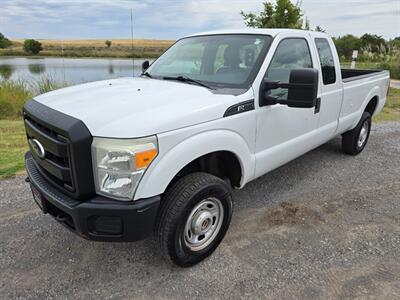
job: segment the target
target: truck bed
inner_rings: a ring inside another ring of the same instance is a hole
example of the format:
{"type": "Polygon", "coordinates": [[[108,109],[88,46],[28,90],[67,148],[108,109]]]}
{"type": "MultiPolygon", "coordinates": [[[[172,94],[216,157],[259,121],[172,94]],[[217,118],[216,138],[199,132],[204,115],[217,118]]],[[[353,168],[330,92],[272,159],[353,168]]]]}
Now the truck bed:
{"type": "Polygon", "coordinates": [[[371,70],[365,69],[341,69],[342,78],[343,82],[347,82],[364,78],[376,75],[376,74],[382,72],[386,72],[382,70],[377,70],[369,69],[371,70]]]}

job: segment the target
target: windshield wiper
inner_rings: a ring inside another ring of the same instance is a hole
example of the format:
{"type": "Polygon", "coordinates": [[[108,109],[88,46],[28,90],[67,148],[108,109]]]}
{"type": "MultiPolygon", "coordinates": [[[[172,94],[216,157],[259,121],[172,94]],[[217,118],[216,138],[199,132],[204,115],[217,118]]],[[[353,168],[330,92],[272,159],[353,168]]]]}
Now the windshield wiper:
{"type": "Polygon", "coordinates": [[[151,78],[153,78],[153,76],[149,73],[147,71],[143,73],[142,72],[141,76],[145,76],[151,78]]]}
{"type": "Polygon", "coordinates": [[[197,84],[197,85],[205,87],[209,89],[214,90],[214,88],[200,81],[186,76],[180,75],[175,77],[173,76],[167,76],[161,77],[165,80],[175,80],[183,82],[188,82],[197,84]]]}

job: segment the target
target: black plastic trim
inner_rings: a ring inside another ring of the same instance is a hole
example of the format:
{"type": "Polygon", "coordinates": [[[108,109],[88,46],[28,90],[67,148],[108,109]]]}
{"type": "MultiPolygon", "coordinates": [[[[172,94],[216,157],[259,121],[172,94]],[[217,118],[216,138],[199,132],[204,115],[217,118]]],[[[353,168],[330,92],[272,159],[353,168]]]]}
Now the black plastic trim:
{"type": "Polygon", "coordinates": [[[25,162],[30,184],[41,194],[44,205],[47,209],[45,211],[70,230],[82,237],[86,239],[97,241],[106,241],[121,242],[134,241],[143,239],[152,233],[156,219],[157,214],[160,201],[160,196],[132,201],[124,202],[97,195],[85,201],[78,201],[68,196],[52,186],[48,182],[40,173],[36,167],[32,156],[29,151],[25,156],[25,162]],[[92,220],[98,217],[115,217],[121,220],[121,231],[117,234],[100,234],[93,229],[92,220]]]}
{"type": "Polygon", "coordinates": [[[314,114],[316,114],[320,112],[321,103],[321,99],[319,96],[316,100],[316,106],[315,104],[314,114]]]}
{"type": "Polygon", "coordinates": [[[255,109],[254,100],[253,98],[252,100],[244,101],[231,106],[226,110],[223,116],[224,117],[226,117],[253,110],[255,109]]]}
{"type": "MultiPolygon", "coordinates": [[[[68,162],[71,173],[71,180],[73,188],[66,188],[50,178],[50,183],[63,192],[76,199],[85,199],[89,198],[95,194],[95,190],[92,167],[91,151],[92,135],[84,123],[80,120],[53,109],[34,100],[26,102],[23,110],[25,122],[26,130],[39,136],[38,129],[33,127],[27,118],[31,119],[38,124],[56,133],[56,137],[57,141],[54,145],[65,142],[68,146],[67,148],[69,161],[68,162]]],[[[50,141],[49,137],[45,138],[41,137],[45,144],[53,142],[54,138],[50,141]]],[[[62,151],[55,146],[47,151],[56,152],[62,151]]],[[[42,166],[45,171],[46,168],[40,160],[36,159],[37,163],[42,166]]],[[[54,165],[50,166],[53,171],[52,175],[58,176],[54,173],[54,165]]]]}
{"type": "Polygon", "coordinates": [[[362,79],[372,77],[379,74],[383,74],[387,71],[382,70],[378,70],[370,69],[372,70],[354,69],[341,69],[342,76],[342,80],[344,83],[362,79]]]}

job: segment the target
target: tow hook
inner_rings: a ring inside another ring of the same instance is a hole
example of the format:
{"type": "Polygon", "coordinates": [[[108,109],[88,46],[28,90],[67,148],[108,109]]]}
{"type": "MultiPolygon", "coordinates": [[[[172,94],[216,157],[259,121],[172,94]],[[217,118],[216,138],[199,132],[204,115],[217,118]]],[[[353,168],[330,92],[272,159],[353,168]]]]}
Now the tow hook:
{"type": "Polygon", "coordinates": [[[60,214],[55,217],[57,221],[62,222],[64,222],[68,220],[69,218],[68,216],[62,215],[60,214]]]}

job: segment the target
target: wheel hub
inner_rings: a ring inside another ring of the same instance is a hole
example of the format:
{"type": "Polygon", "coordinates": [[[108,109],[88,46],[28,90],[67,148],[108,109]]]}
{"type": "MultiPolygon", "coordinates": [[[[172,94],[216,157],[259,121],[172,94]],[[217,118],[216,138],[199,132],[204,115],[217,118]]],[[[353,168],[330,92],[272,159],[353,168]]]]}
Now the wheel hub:
{"type": "Polygon", "coordinates": [[[198,251],[203,249],[210,245],[217,235],[222,225],[224,213],[222,204],[220,200],[216,198],[208,198],[203,200],[193,208],[188,217],[186,222],[184,236],[184,241],[186,246],[193,251],[198,251]]]}
{"type": "Polygon", "coordinates": [[[192,229],[193,233],[198,234],[204,233],[208,231],[211,227],[213,221],[211,212],[206,211],[202,211],[201,213],[196,216],[194,216],[192,223],[192,229]]]}

